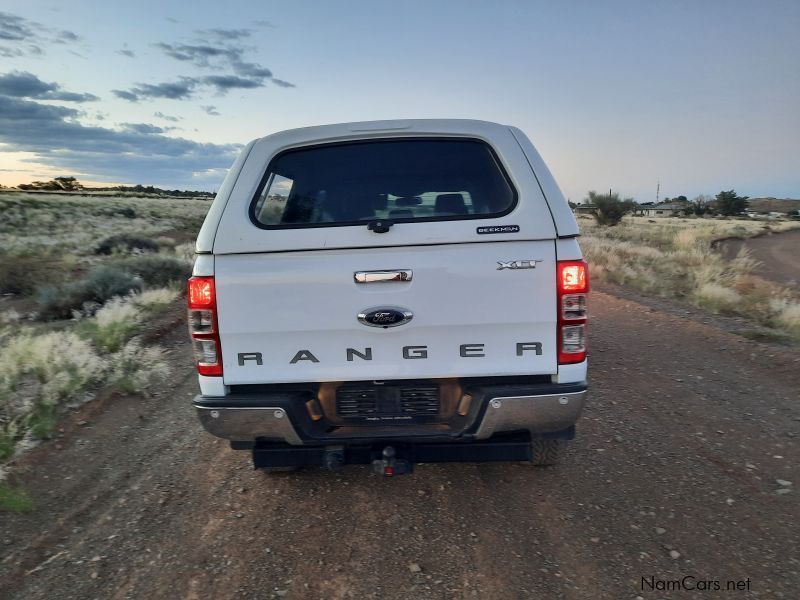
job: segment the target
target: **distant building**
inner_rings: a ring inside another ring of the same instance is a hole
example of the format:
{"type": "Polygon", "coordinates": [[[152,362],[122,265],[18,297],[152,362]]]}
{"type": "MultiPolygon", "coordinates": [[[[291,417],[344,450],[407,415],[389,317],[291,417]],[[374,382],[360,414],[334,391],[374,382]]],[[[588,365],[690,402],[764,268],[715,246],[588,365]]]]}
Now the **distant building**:
{"type": "Polygon", "coordinates": [[[574,208],[574,212],[579,215],[596,215],[596,206],[592,204],[579,204],[574,208]]]}
{"type": "Polygon", "coordinates": [[[649,206],[642,206],[640,212],[643,216],[652,217],[666,217],[677,216],[683,213],[687,208],[687,205],[678,203],[663,203],[649,206]]]}

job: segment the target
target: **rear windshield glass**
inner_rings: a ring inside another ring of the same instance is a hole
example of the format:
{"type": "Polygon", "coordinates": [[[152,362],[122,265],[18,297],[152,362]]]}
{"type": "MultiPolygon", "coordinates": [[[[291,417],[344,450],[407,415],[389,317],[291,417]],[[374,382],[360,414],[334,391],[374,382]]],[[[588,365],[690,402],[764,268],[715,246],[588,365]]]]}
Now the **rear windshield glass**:
{"type": "Polygon", "coordinates": [[[498,217],[510,213],[516,202],[516,195],[494,153],[487,144],[476,140],[413,140],[374,141],[318,146],[284,152],[272,160],[251,207],[251,216],[257,225],[267,228],[349,225],[378,219],[404,222],[498,217]]]}

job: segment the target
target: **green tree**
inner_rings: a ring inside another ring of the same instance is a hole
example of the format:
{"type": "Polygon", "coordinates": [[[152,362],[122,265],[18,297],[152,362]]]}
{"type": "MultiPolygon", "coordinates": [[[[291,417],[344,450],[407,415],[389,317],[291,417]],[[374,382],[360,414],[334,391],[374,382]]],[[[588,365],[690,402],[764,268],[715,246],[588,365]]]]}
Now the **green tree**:
{"type": "Polygon", "coordinates": [[[708,196],[702,194],[697,196],[691,200],[691,207],[694,214],[698,216],[701,216],[711,212],[711,206],[710,206],[712,199],[708,196]]]}
{"type": "Polygon", "coordinates": [[[68,177],[62,176],[60,177],[55,177],[53,182],[63,190],[68,191],[74,191],[79,190],[83,188],[82,184],[74,177],[68,177]]]}
{"type": "Polygon", "coordinates": [[[601,225],[612,226],[617,225],[625,214],[632,211],[637,205],[635,201],[631,198],[620,199],[619,193],[599,194],[594,191],[589,191],[588,196],[585,201],[589,204],[593,205],[596,209],[594,215],[597,223],[601,225]]]}
{"type": "Polygon", "coordinates": [[[748,206],[748,196],[738,196],[733,189],[728,191],[722,191],[716,195],[716,208],[719,213],[723,215],[730,216],[741,214],[748,206]]]}

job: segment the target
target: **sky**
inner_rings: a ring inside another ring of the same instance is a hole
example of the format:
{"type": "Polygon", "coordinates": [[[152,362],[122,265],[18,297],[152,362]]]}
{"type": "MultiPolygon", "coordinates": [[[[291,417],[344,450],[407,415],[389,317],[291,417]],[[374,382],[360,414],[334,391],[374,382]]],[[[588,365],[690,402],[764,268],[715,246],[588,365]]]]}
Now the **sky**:
{"type": "Polygon", "coordinates": [[[529,1],[262,1],[226,0],[99,2],[88,0],[1,0],[0,5],[0,184],[8,185],[60,176],[75,176],[84,183],[140,183],[172,188],[216,190],[243,143],[277,131],[309,125],[392,118],[475,118],[514,125],[527,132],[569,199],[581,202],[589,190],[611,190],[643,202],[666,197],[712,194],[731,188],[747,196],[800,197],[800,1],[537,2],[529,1]]]}

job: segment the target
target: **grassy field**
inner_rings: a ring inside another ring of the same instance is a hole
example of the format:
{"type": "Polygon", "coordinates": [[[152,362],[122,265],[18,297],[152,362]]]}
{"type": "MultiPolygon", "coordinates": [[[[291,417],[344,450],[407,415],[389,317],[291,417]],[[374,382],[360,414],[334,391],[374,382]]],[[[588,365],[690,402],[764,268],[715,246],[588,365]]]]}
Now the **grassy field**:
{"type": "Polygon", "coordinates": [[[728,261],[712,249],[712,241],[728,237],[746,237],[798,228],[800,223],[788,221],[756,221],[740,219],[661,218],[656,220],[627,216],[617,227],[603,227],[596,225],[591,217],[581,217],[579,221],[583,234],[581,244],[589,262],[591,274],[595,280],[612,282],[664,297],[680,298],[716,313],[742,316],[775,330],[777,336],[784,335],[800,339],[800,300],[789,289],[756,276],[758,263],[743,251],[734,260],[728,261]]]}
{"type": "MultiPolygon", "coordinates": [[[[142,343],[143,327],[177,299],[191,270],[193,240],[210,205],[209,200],[0,193],[0,375],[0,482],[3,478],[3,467],[20,452],[50,435],[64,406],[74,406],[91,399],[98,390],[112,388],[131,393],[146,393],[152,383],[168,375],[161,348],[142,343]]],[[[24,506],[23,497],[7,486],[0,488],[0,505],[24,506]]]]}

